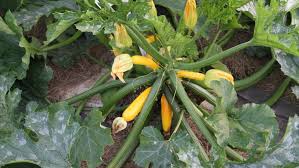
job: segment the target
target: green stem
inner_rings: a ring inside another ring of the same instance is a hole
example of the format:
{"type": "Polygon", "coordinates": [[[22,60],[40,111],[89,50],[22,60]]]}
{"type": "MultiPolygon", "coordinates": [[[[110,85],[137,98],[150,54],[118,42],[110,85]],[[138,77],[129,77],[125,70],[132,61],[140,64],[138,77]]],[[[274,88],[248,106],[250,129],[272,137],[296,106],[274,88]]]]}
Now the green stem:
{"type": "Polygon", "coordinates": [[[205,59],[192,63],[177,63],[175,66],[175,68],[180,69],[190,70],[197,69],[210,65],[227,57],[241,50],[250,46],[252,46],[252,41],[248,41],[248,42],[243,43],[229,49],[205,59]]]}
{"type": "Polygon", "coordinates": [[[236,30],[232,29],[230,30],[216,42],[218,45],[223,46],[232,38],[235,32],[235,31],[236,30]]]}
{"type": "Polygon", "coordinates": [[[265,103],[266,104],[270,106],[274,105],[279,99],[283,94],[288,87],[292,79],[290,78],[288,76],[276,90],[274,93],[265,103]]]}
{"type": "Polygon", "coordinates": [[[270,61],[255,73],[248,77],[244,79],[235,81],[234,87],[235,87],[237,91],[239,91],[247,88],[257,83],[268,75],[271,71],[273,66],[276,61],[273,57],[270,61]]]}
{"type": "Polygon", "coordinates": [[[178,96],[193,119],[199,129],[211,145],[216,148],[219,148],[219,146],[215,140],[213,136],[205,125],[203,120],[197,113],[195,109],[195,107],[187,94],[181,82],[176,76],[176,74],[174,70],[173,70],[169,72],[170,80],[174,88],[176,88],[176,89],[178,96]]]}
{"type": "MultiPolygon", "coordinates": [[[[227,147],[229,146],[225,147],[225,152],[226,150],[227,155],[234,159],[238,161],[244,161],[245,159],[239,154],[229,147],[227,147]]],[[[179,110],[180,109],[177,103],[175,102],[177,101],[173,101],[173,103],[171,103],[172,108],[175,112],[179,110]]],[[[173,100],[172,94],[170,93],[165,92],[165,95],[168,101],[173,100]]],[[[213,132],[214,131],[208,124],[207,127],[208,125],[207,129],[213,132]]],[[[208,123],[204,120],[201,121],[206,124],[208,123]]],[[[185,101],[188,99],[190,100],[188,96],[187,98],[186,96],[185,101]]],[[[195,119],[194,119],[192,115],[191,116],[195,122],[197,124],[195,119]]],[[[197,113],[195,112],[193,113],[199,117],[197,113]]],[[[184,103],[185,107],[187,106],[184,103]]],[[[178,94],[180,94],[179,92],[178,90],[178,94]]],[[[189,105],[189,107],[193,107],[191,106],[189,105]]],[[[189,104],[193,103],[191,102],[192,103],[187,103],[189,104]]],[[[210,137],[213,138],[214,140],[214,137],[210,137]]],[[[176,87],[179,88],[179,87],[180,86],[176,87]]],[[[182,97],[181,100],[182,102],[182,97]]],[[[174,83],[173,85],[175,85],[174,83]]]]}
{"type": "Polygon", "coordinates": [[[150,74],[142,77],[138,78],[133,81],[129,83],[125,86],[123,87],[119,90],[112,96],[111,95],[110,101],[105,104],[103,108],[101,108],[103,115],[106,115],[111,112],[111,111],[117,102],[124,98],[127,95],[137,89],[137,88],[150,83],[151,82],[156,78],[156,75],[152,74],[150,74]]]}
{"type": "Polygon", "coordinates": [[[63,41],[58,43],[51,46],[46,46],[42,48],[42,51],[47,51],[59,48],[67,45],[72,43],[73,42],[81,36],[82,32],[78,31],[74,34],[74,35],[67,39],[63,41]]]}
{"type": "Polygon", "coordinates": [[[121,149],[120,149],[116,155],[112,160],[107,167],[108,168],[120,168],[123,164],[131,155],[131,154],[135,149],[138,144],[139,136],[144,126],[154,104],[162,85],[165,77],[165,76],[164,72],[163,74],[159,76],[153,85],[150,93],[139,115],[137,120],[135,122],[133,127],[125,141],[122,145],[121,149]]]}
{"type": "Polygon", "coordinates": [[[149,54],[156,59],[156,60],[165,65],[166,64],[169,62],[168,59],[167,59],[160,54],[152,45],[147,42],[144,36],[140,33],[138,29],[133,26],[127,25],[126,24],[126,28],[131,38],[133,38],[135,42],[149,54]]]}
{"type": "Polygon", "coordinates": [[[217,40],[221,32],[222,31],[218,31],[211,44],[210,44],[206,53],[204,56],[204,58],[208,58],[209,57],[214,45],[216,44],[216,40],[217,40]]]}
{"type": "MultiPolygon", "coordinates": [[[[190,127],[184,116],[183,115],[182,122],[183,120],[183,124],[186,129],[188,133],[191,137],[194,143],[198,146],[200,155],[200,157],[203,161],[208,162],[209,160],[209,159],[208,155],[207,155],[205,150],[196,136],[190,127]]],[[[184,110],[181,110],[177,102],[174,98],[173,93],[172,95],[170,91],[167,87],[163,87],[164,95],[165,95],[168,102],[172,102],[170,104],[174,112],[174,116],[176,116],[176,119],[174,120],[179,120],[178,118],[178,114],[183,113],[184,115],[184,110]]]]}
{"type": "MultiPolygon", "coordinates": [[[[106,90],[109,89],[122,86],[126,84],[127,83],[123,83],[120,81],[110,81],[110,82],[100,85],[94,88],[88,90],[84,92],[69,99],[65,100],[68,104],[73,104],[81,100],[83,100],[89,97],[93,96],[106,90]]],[[[140,79],[126,79],[126,80],[129,84],[126,85],[130,85],[134,86],[136,82],[137,83],[141,81],[148,82],[154,80],[154,78],[157,76],[153,74],[145,76],[138,78],[140,79]]]]}
{"type": "MultiPolygon", "coordinates": [[[[87,97],[86,99],[81,101],[78,107],[77,106],[75,117],[77,117],[78,121],[81,119],[80,113],[81,113],[89,99],[87,97]]],[[[100,85],[104,83],[109,79],[110,75],[110,73],[106,73],[106,74],[100,77],[95,83],[92,88],[96,88],[95,87],[100,85]]]]}
{"type": "Polygon", "coordinates": [[[203,97],[210,103],[214,105],[216,104],[216,97],[209,92],[205,89],[200,86],[188,81],[189,82],[183,81],[182,82],[185,86],[193,91],[193,93],[194,93],[199,96],[203,97]]]}

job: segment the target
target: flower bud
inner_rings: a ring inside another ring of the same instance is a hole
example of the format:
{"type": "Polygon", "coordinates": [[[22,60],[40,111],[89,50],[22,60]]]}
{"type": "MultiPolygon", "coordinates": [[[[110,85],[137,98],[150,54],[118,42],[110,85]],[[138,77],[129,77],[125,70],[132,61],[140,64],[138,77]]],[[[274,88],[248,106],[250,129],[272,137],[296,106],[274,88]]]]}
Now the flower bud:
{"type": "Polygon", "coordinates": [[[234,79],[232,75],[226,72],[216,69],[212,69],[207,71],[205,76],[204,83],[207,87],[211,88],[211,83],[213,80],[217,80],[224,79],[232,83],[233,85],[234,83],[234,79]]]}
{"type": "Polygon", "coordinates": [[[198,17],[197,14],[196,5],[196,1],[194,0],[187,0],[184,12],[184,22],[187,28],[191,29],[195,29],[194,28],[197,22],[198,17]]]}
{"type": "Polygon", "coordinates": [[[120,24],[115,23],[117,24],[115,24],[116,30],[114,33],[116,46],[119,48],[131,47],[132,45],[132,40],[128,34],[126,29],[124,25],[120,24]]]}
{"type": "Polygon", "coordinates": [[[150,7],[149,13],[151,17],[157,17],[157,11],[153,0],[150,0],[148,3],[150,7]]]}

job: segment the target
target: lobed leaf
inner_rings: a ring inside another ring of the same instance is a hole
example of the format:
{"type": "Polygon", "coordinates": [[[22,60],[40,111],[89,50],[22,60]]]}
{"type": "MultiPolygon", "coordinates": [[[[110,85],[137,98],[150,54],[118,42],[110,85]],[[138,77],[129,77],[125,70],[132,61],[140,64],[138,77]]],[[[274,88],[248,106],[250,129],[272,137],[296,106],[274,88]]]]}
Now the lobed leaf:
{"type": "Polygon", "coordinates": [[[164,140],[164,138],[161,134],[159,130],[151,126],[148,126],[143,129],[140,135],[140,146],[136,149],[136,153],[134,157],[134,162],[141,167],[145,167],[150,164],[154,168],[181,167],[179,166],[187,167],[202,167],[200,161],[198,157],[198,150],[194,147],[193,142],[191,138],[188,133],[184,130],[180,130],[169,140],[164,140]]]}
{"type": "Polygon", "coordinates": [[[61,8],[77,9],[77,6],[74,0],[54,0],[56,1],[50,0],[27,0],[27,2],[19,11],[15,11],[14,14],[16,18],[18,25],[22,25],[23,26],[25,31],[29,31],[32,27],[32,26],[36,24],[40,17],[44,16],[49,16],[52,12],[53,10],[61,8]]]}
{"type": "MultiPolygon", "coordinates": [[[[99,125],[84,125],[80,126],[77,122],[72,122],[72,118],[71,114],[74,113],[74,109],[64,103],[54,104],[44,109],[40,110],[36,109],[38,105],[34,102],[27,104],[27,110],[28,114],[25,120],[24,126],[28,129],[32,130],[37,136],[35,140],[32,140],[22,129],[16,129],[9,139],[0,140],[0,149],[1,147],[0,156],[0,166],[10,162],[20,161],[24,160],[31,161],[42,167],[49,168],[55,168],[59,167],[63,168],[78,167],[83,160],[88,161],[88,164],[93,167],[98,166],[101,162],[100,158],[103,153],[104,147],[112,142],[112,138],[110,134],[110,130],[103,128],[99,125]],[[91,149],[93,149],[91,154],[91,149]]],[[[101,112],[97,112],[101,117],[101,112]]],[[[96,119],[100,119],[98,116],[96,119]]]]}

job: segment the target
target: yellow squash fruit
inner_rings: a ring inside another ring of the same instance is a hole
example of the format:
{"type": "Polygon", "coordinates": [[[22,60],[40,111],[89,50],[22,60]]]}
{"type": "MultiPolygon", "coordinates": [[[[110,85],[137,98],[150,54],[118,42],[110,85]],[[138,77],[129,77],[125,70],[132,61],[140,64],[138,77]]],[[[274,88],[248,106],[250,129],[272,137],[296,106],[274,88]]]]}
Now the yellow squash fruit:
{"type": "Polygon", "coordinates": [[[161,98],[161,113],[162,123],[162,127],[164,132],[167,133],[170,131],[172,121],[172,117],[173,113],[171,107],[166,98],[164,94],[163,94],[161,98]]]}
{"type": "Polygon", "coordinates": [[[211,81],[216,80],[224,79],[232,83],[233,85],[234,83],[234,77],[229,73],[216,69],[211,69],[206,72],[204,83],[207,87],[211,88],[211,81]]]}
{"type": "Polygon", "coordinates": [[[131,47],[132,45],[132,40],[128,34],[126,29],[124,25],[120,24],[117,24],[116,22],[115,27],[116,29],[114,33],[115,41],[117,47],[120,48],[131,47]]]}
{"type": "Polygon", "coordinates": [[[132,59],[131,59],[130,55],[126,54],[122,54],[120,55],[115,57],[114,62],[112,66],[111,77],[112,75],[113,79],[116,79],[117,76],[124,84],[125,82],[125,80],[123,78],[124,72],[128,71],[128,70],[132,69],[133,65],[132,59]]]}
{"type": "Polygon", "coordinates": [[[191,29],[192,31],[196,25],[198,17],[197,12],[196,5],[196,1],[194,0],[187,0],[185,7],[184,14],[184,22],[187,28],[191,29]]]}
{"type": "Polygon", "coordinates": [[[201,73],[189,71],[184,70],[181,70],[177,71],[177,77],[181,78],[185,78],[195,80],[203,80],[205,79],[205,75],[201,73]]]}
{"type": "Polygon", "coordinates": [[[146,89],[126,108],[122,115],[122,117],[119,117],[115,118],[112,124],[112,129],[113,133],[116,133],[126,128],[127,124],[127,122],[129,122],[135,119],[141,111],[148,96],[151,90],[151,87],[150,87],[146,89]]]}
{"type": "Polygon", "coordinates": [[[159,67],[160,66],[156,63],[150,58],[144,56],[140,56],[136,55],[137,56],[133,56],[131,57],[133,64],[142,65],[146,66],[154,70],[158,69],[159,67]]]}

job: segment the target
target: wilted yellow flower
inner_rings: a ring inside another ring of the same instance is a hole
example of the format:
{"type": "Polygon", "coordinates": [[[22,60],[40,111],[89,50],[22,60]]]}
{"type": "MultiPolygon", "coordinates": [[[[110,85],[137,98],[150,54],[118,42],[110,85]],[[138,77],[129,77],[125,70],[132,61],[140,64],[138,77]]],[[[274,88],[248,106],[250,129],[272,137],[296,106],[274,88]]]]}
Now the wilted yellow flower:
{"type": "Polygon", "coordinates": [[[116,32],[115,30],[114,34],[116,45],[119,48],[131,47],[132,45],[132,40],[128,34],[126,29],[124,25],[120,24],[115,23],[117,24],[115,24],[116,32]]]}
{"type": "Polygon", "coordinates": [[[197,22],[197,18],[198,18],[197,14],[196,5],[196,1],[194,0],[187,0],[184,13],[184,22],[187,28],[192,29],[194,28],[197,22]]]}
{"type": "Polygon", "coordinates": [[[155,17],[157,16],[157,11],[153,0],[150,0],[148,3],[150,7],[150,8],[149,12],[150,16],[155,17]]]}
{"type": "Polygon", "coordinates": [[[120,55],[115,57],[114,62],[112,66],[111,77],[112,75],[113,79],[116,79],[117,76],[124,84],[125,82],[125,80],[123,78],[124,72],[125,72],[133,68],[133,63],[131,58],[130,55],[126,54],[122,54],[120,55]]]}

